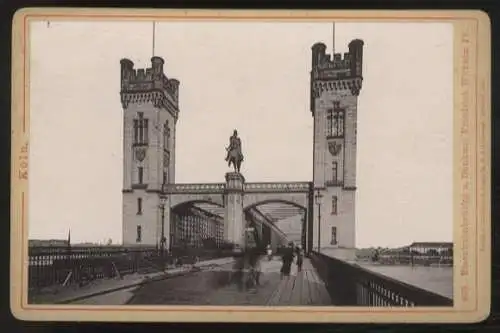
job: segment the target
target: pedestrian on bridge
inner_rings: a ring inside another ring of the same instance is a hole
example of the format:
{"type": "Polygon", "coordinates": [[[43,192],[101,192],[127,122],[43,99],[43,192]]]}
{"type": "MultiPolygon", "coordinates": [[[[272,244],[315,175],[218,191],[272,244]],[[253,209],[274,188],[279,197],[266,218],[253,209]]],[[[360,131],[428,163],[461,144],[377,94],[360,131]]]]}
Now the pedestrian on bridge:
{"type": "Polygon", "coordinates": [[[266,249],[268,258],[269,261],[273,260],[272,259],[272,249],[270,244],[268,244],[266,249]]]}
{"type": "Polygon", "coordinates": [[[301,245],[299,243],[296,248],[297,264],[298,268],[298,272],[300,272],[302,271],[302,267],[303,263],[304,252],[301,245]]]}
{"type": "Polygon", "coordinates": [[[250,268],[252,273],[252,277],[253,281],[257,286],[260,285],[261,265],[261,254],[262,250],[258,248],[252,248],[254,249],[250,249],[250,254],[249,258],[250,268]]]}
{"type": "Polygon", "coordinates": [[[282,259],[281,278],[286,277],[284,276],[289,277],[291,272],[291,266],[295,255],[294,252],[294,246],[293,242],[290,242],[287,247],[286,246],[283,250],[282,259]]]}

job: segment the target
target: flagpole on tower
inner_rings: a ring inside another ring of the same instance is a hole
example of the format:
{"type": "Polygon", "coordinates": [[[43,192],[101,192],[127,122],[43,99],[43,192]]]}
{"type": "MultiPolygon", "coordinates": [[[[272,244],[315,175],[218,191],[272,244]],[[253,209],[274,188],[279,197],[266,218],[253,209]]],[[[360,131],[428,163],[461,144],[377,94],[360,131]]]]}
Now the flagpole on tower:
{"type": "Polygon", "coordinates": [[[335,22],[333,22],[332,25],[332,58],[335,52],[335,22]]]}
{"type": "Polygon", "coordinates": [[[153,21],[153,27],[152,44],[152,55],[154,58],[155,54],[155,23],[157,22],[153,21]]]}

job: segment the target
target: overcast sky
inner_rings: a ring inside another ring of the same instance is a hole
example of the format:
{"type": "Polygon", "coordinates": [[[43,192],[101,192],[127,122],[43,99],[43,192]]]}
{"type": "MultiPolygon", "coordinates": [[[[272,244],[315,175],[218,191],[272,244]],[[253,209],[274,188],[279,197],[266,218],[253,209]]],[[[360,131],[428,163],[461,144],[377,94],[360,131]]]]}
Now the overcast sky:
{"type": "MultiPolygon", "coordinates": [[[[323,23],[176,23],[156,24],[156,55],[164,57],[166,75],[180,80],[180,115],[177,127],[176,182],[222,182],[228,169],[225,160],[225,147],[233,129],[237,128],[243,143],[245,159],[242,169],[247,181],[312,181],[312,117],[309,108],[309,75],[311,60],[311,46],[316,42],[324,42],[331,53],[332,25],[323,23]]],[[[31,121],[29,238],[66,238],[71,227],[72,242],[112,240],[121,242],[123,112],[120,101],[120,58],[130,58],[138,68],[148,68],[152,54],[152,22],[49,22],[31,22],[31,42],[30,103],[31,121]]],[[[348,42],[356,37],[364,40],[364,84],[359,98],[358,119],[358,154],[356,220],[357,246],[397,246],[415,241],[451,241],[452,235],[452,26],[448,24],[420,23],[336,23],[336,52],[346,52],[348,42]]]]}

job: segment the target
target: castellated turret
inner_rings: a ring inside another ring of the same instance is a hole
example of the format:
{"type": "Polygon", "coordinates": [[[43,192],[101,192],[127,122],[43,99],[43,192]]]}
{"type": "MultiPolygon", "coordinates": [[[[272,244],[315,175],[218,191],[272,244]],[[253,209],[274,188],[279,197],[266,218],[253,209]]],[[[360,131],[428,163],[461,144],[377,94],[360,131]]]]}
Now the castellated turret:
{"type": "MultiPolygon", "coordinates": [[[[160,57],[151,57],[150,67],[145,69],[135,69],[133,61],[123,58],[120,62],[120,81],[121,85],[120,96],[123,109],[123,209],[123,245],[136,245],[158,246],[162,240],[160,230],[166,230],[167,236],[170,232],[170,205],[162,211],[160,207],[161,202],[160,198],[163,194],[166,185],[175,183],[176,133],[176,125],[179,113],[179,80],[167,77],[164,72],[165,61],[160,57]]],[[[170,238],[166,236],[165,247],[169,247],[170,238]]]]}
{"type": "Polygon", "coordinates": [[[348,45],[348,52],[341,54],[333,51],[331,55],[326,53],[326,45],[322,43],[317,43],[312,46],[311,93],[311,110],[314,120],[313,153],[313,186],[322,196],[321,200],[323,204],[319,206],[320,212],[313,214],[312,243],[330,256],[351,260],[355,259],[355,231],[356,219],[355,214],[356,188],[358,98],[362,87],[363,75],[363,53],[364,41],[355,38],[348,45]]]}
{"type": "Polygon", "coordinates": [[[134,69],[134,63],[128,59],[123,59],[120,61],[121,69],[121,100],[124,109],[127,109],[130,103],[153,103],[155,107],[164,109],[170,112],[177,119],[178,115],[179,99],[179,81],[173,78],[168,78],[164,72],[164,67],[165,61],[160,57],[155,56],[151,58],[151,67],[144,69],[134,69]]]}
{"type": "Polygon", "coordinates": [[[357,96],[361,90],[362,84],[363,49],[364,43],[361,39],[355,39],[348,44],[349,51],[343,54],[337,53],[333,53],[333,60],[330,54],[326,54],[326,45],[322,43],[317,43],[312,46],[311,92],[311,111],[313,112],[315,107],[314,104],[315,98],[320,97],[321,93],[326,90],[331,91],[337,91],[341,93],[349,93],[357,96]]]}

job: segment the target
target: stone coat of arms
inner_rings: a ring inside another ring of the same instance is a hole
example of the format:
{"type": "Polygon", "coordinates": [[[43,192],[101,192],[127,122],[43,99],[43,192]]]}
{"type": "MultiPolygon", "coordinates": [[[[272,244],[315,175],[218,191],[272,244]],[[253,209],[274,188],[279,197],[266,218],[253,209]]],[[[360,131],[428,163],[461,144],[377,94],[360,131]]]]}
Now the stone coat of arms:
{"type": "Polygon", "coordinates": [[[146,149],[144,148],[139,148],[135,150],[135,156],[137,160],[141,162],[145,159],[146,153],[146,149]]]}
{"type": "Polygon", "coordinates": [[[342,145],[341,143],[335,141],[333,142],[329,142],[328,144],[328,148],[330,152],[333,156],[337,156],[339,153],[341,149],[342,145]]]}

